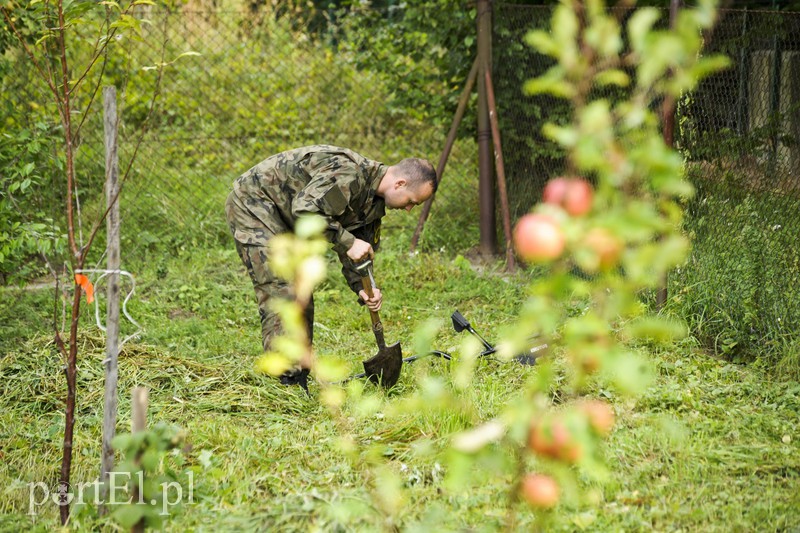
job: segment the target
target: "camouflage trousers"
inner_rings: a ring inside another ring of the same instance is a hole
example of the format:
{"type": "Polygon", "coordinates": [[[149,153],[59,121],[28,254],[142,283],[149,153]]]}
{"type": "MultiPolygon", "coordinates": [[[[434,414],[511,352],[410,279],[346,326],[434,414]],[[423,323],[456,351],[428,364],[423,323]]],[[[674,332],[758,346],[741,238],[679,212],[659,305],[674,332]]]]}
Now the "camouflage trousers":
{"type": "MultiPolygon", "coordinates": [[[[287,283],[274,275],[268,264],[269,251],[268,246],[269,240],[277,234],[291,231],[277,214],[274,205],[262,199],[248,199],[245,203],[232,191],[225,202],[226,218],[235,242],[237,252],[248,272],[253,284],[260,316],[262,335],[262,345],[265,352],[269,349],[272,339],[279,335],[282,329],[279,317],[269,308],[269,303],[273,298],[294,299],[291,288],[287,283]]],[[[312,296],[305,310],[305,319],[309,340],[313,340],[313,323],[314,307],[312,296]]]]}

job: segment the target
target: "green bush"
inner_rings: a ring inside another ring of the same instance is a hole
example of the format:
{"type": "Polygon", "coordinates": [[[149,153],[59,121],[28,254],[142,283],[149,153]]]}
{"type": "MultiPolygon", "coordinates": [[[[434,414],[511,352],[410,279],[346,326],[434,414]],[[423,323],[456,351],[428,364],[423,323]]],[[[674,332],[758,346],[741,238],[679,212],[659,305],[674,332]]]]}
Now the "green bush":
{"type": "Polygon", "coordinates": [[[30,129],[7,128],[0,136],[0,166],[4,170],[0,174],[0,283],[17,282],[42,274],[44,265],[38,260],[39,254],[62,253],[64,246],[64,237],[60,228],[54,221],[54,208],[60,207],[62,203],[58,194],[53,190],[49,177],[61,170],[61,160],[52,160],[50,152],[54,133],[50,127],[40,122],[30,129]]]}

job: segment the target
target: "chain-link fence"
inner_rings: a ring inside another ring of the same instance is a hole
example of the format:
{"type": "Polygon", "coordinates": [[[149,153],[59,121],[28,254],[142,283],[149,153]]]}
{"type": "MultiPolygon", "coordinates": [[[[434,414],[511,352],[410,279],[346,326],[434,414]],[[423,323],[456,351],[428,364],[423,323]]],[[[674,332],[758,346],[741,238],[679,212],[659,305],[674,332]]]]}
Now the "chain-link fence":
{"type": "MultiPolygon", "coordinates": [[[[392,33],[381,26],[391,18],[383,12],[356,35],[346,19],[323,13],[310,18],[262,9],[254,11],[195,11],[142,7],[137,17],[145,20],[140,39],[124,33],[121,44],[89,74],[118,87],[121,117],[120,160],[123,171],[137,153],[122,193],[122,266],[135,272],[152,253],[206,244],[230,246],[222,206],[233,179],[270,154],[310,142],[341,144],[388,163],[410,156],[439,157],[450,117],[473,56],[468,52],[451,61],[464,64],[446,77],[423,54],[403,56],[404,64],[388,61],[384,41],[370,40],[382,30],[389,41],[392,33]]],[[[670,278],[670,301],[696,320],[695,330],[723,353],[795,339],[800,316],[799,202],[800,194],[800,14],[783,12],[727,10],[706,45],[732,57],[733,67],[709,80],[679,104],[677,136],[698,194],[688,205],[687,228],[695,247],[688,265],[670,278]]],[[[553,98],[524,96],[523,82],[544,72],[552,63],[523,43],[526,32],[549,25],[551,8],[494,3],[493,68],[512,216],[523,214],[539,198],[544,182],[563,170],[563,153],[540,134],[542,123],[569,119],[567,103],[553,98]]],[[[473,140],[463,138],[457,142],[421,242],[426,249],[464,250],[478,242],[477,153],[473,140]]],[[[101,193],[104,162],[101,107],[86,91],[75,95],[75,111],[90,111],[79,136],[77,163],[82,215],[88,221],[103,208],[101,193]]],[[[4,58],[14,64],[13,76],[3,76],[0,104],[15,111],[5,128],[18,129],[40,119],[47,92],[17,52],[4,58]]],[[[40,207],[58,221],[63,209],[63,183],[53,178],[53,187],[40,207]]],[[[417,221],[390,221],[396,231],[411,231],[417,221]]],[[[466,31],[474,32],[474,21],[465,20],[466,31]]]]}
{"type": "MultiPolygon", "coordinates": [[[[309,144],[337,144],[390,164],[413,155],[437,161],[448,125],[441,115],[408,103],[410,97],[424,98],[425,90],[443,83],[423,59],[409,65],[392,64],[386,48],[367,46],[379,23],[388,23],[391,13],[350,12],[350,18],[337,19],[341,14],[317,12],[313,17],[253,5],[253,10],[219,11],[167,10],[150,6],[137,8],[136,18],[143,21],[138,38],[131,32],[117,34],[119,45],[93,69],[83,91],[72,96],[76,116],[87,113],[78,138],[76,162],[81,220],[93,220],[103,209],[104,154],[102,105],[90,90],[98,77],[118,88],[120,165],[123,174],[132,160],[131,171],[123,183],[121,202],[123,268],[134,270],[154,252],[215,243],[231,244],[224,218],[224,200],[234,179],[259,161],[282,150],[309,144]],[[409,67],[424,73],[409,87],[409,67]],[[363,28],[351,22],[360,15],[363,28]]],[[[424,246],[455,249],[477,240],[477,207],[476,148],[470,139],[457,142],[437,202],[442,208],[432,215],[424,246]],[[430,232],[440,223],[444,231],[430,232]]],[[[51,96],[19,52],[14,59],[16,80],[5,79],[2,103],[16,110],[14,128],[28,127],[31,120],[52,121],[53,114],[38,112],[51,96]]],[[[54,178],[49,207],[54,221],[63,221],[64,185],[54,178]]],[[[401,230],[411,232],[417,220],[406,216],[401,230]]],[[[78,29],[74,49],[83,50],[78,41],[92,41],[78,29]]],[[[96,246],[95,260],[100,260],[103,246],[96,246]]],[[[454,81],[452,100],[460,89],[454,81]]],[[[75,54],[75,64],[81,64],[81,54],[75,54]]]]}
{"type": "MultiPolygon", "coordinates": [[[[692,320],[695,333],[720,353],[758,355],[774,348],[797,347],[797,329],[800,324],[800,191],[800,13],[768,11],[723,10],[717,27],[706,39],[707,51],[729,55],[733,67],[705,81],[694,93],[684,96],[676,115],[678,147],[687,157],[687,173],[698,193],[687,205],[686,229],[694,241],[689,263],[670,277],[670,303],[692,320]]],[[[544,183],[564,170],[564,152],[541,135],[541,126],[547,121],[559,123],[571,118],[567,102],[546,96],[531,97],[523,95],[522,83],[545,72],[553,63],[524,44],[524,36],[529,30],[549,27],[550,8],[501,3],[495,6],[494,43],[494,67],[510,198],[514,217],[526,212],[540,197],[544,183]]],[[[660,24],[665,25],[669,17],[665,10],[660,24]]],[[[614,99],[614,93],[596,95],[614,99]]]]}
{"type": "Polygon", "coordinates": [[[800,14],[763,11],[726,11],[707,43],[708,51],[725,53],[732,59],[732,67],[703,83],[695,93],[686,97],[679,109],[680,147],[688,159],[687,173],[699,192],[688,207],[687,228],[694,243],[689,265],[675,276],[677,296],[695,316],[705,313],[701,331],[708,343],[724,354],[758,353],[771,345],[796,342],[800,316],[800,138],[800,14]]]}
{"type": "MultiPolygon", "coordinates": [[[[147,15],[152,22],[141,41],[130,43],[130,54],[146,65],[175,61],[164,69],[157,102],[124,204],[128,221],[136,223],[127,231],[135,248],[170,239],[229,239],[222,214],[224,198],[234,178],[269,155],[282,150],[306,144],[326,143],[350,147],[369,157],[391,163],[408,156],[422,156],[435,160],[442,134],[395,103],[400,73],[363,68],[375,60],[368,55],[379,51],[349,49],[336,42],[341,36],[332,22],[317,18],[300,25],[296,17],[258,12],[186,12],[147,15]]],[[[127,121],[147,113],[141,99],[124,106],[141,108],[125,114],[127,121]]],[[[443,186],[443,198],[457,192],[443,186]]],[[[130,147],[133,143],[133,134],[124,140],[130,147]]]]}

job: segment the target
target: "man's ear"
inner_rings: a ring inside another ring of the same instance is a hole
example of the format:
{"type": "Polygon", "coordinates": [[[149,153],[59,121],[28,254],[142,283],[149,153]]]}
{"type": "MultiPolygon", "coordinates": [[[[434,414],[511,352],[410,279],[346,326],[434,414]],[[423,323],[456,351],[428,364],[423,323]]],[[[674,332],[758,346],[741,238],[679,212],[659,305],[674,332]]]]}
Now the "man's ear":
{"type": "Polygon", "coordinates": [[[406,187],[408,181],[404,178],[398,178],[394,183],[394,188],[396,189],[400,189],[406,187]]]}

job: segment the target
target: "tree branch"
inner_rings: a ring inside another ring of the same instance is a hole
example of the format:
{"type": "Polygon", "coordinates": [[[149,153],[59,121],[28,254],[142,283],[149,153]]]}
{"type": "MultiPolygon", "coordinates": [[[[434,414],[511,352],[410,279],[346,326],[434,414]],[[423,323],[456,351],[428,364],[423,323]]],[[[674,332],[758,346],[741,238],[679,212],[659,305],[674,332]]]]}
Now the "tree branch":
{"type": "Polygon", "coordinates": [[[116,203],[124,185],[128,178],[133,164],[135,160],[153,114],[158,96],[160,95],[160,89],[165,61],[166,47],[168,40],[165,38],[162,45],[161,60],[158,71],[156,82],[147,115],[141,125],[134,149],[133,153],[129,159],[125,170],[119,182],[119,187],[117,192],[113,199],[109,202],[107,207],[101,216],[96,221],[91,231],[86,245],[83,249],[88,250],[113,205],[116,203]]]}
{"type": "Polygon", "coordinates": [[[2,7],[3,15],[6,21],[28,57],[32,62],[42,78],[48,86],[55,97],[56,100],[59,100],[58,90],[55,86],[54,81],[40,65],[35,56],[14,24],[9,14],[9,7],[2,7]]]}

